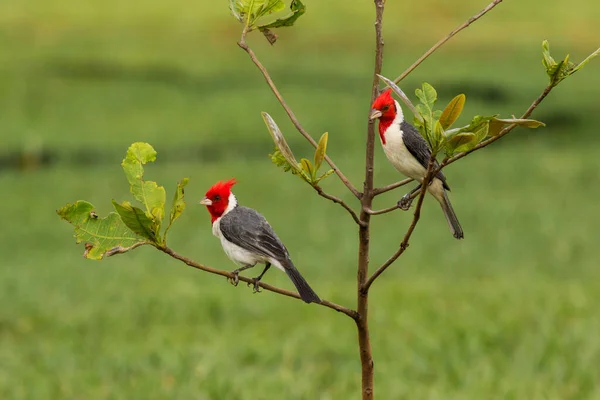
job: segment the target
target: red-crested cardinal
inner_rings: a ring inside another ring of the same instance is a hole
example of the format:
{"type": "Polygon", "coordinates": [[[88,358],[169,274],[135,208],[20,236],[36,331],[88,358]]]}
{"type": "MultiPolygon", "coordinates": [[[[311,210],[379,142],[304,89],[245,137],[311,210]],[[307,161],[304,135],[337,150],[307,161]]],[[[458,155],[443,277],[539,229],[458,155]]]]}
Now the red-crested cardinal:
{"type": "MultiPolygon", "coordinates": [[[[398,102],[394,100],[391,94],[391,89],[387,89],[373,102],[370,119],[379,119],[379,134],[384,151],[388,159],[395,168],[403,174],[420,182],[425,178],[427,168],[431,155],[431,151],[426,141],[414,126],[405,121],[402,110],[398,102]]],[[[463,231],[450,202],[447,193],[450,189],[446,182],[444,174],[440,170],[428,185],[428,190],[440,204],[447,220],[451,231],[455,238],[460,239],[464,237],[463,231]]],[[[410,206],[410,196],[420,189],[420,185],[403,197],[399,204],[404,210],[410,206]]],[[[436,160],[434,168],[439,166],[436,160]]]]}
{"type": "Polygon", "coordinates": [[[237,285],[239,272],[255,266],[258,262],[265,265],[263,272],[253,280],[255,291],[259,291],[259,282],[268,269],[273,265],[286,273],[293,283],[303,301],[307,303],[321,303],[320,299],[295,267],[290,258],[288,251],[264,217],[253,209],[238,205],[235,195],[231,191],[231,187],[237,182],[233,179],[226,182],[219,181],[210,188],[200,203],[206,206],[211,216],[213,234],[220,239],[224,251],[229,258],[241,267],[232,272],[235,276],[232,284],[237,285]]]}

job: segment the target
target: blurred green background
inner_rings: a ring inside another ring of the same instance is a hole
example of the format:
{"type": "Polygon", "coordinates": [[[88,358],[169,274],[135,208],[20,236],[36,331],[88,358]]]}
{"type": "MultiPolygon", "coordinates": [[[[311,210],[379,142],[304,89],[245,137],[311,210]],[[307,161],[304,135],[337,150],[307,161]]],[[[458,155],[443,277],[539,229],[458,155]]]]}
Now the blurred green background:
{"type": "MultiPolygon", "coordinates": [[[[298,157],[310,154],[246,54],[236,46],[241,27],[229,14],[226,1],[0,0],[0,178],[3,212],[0,234],[0,399],[359,399],[360,371],[353,321],[326,309],[265,293],[255,295],[243,285],[233,289],[224,279],[195,271],[149,247],[99,262],[84,260],[72,237],[72,229],[53,212],[66,203],[82,198],[92,202],[102,216],[111,210],[110,200],[131,197],[119,164],[130,142],[149,141],[159,152],[157,163],[147,168],[147,177],[165,185],[170,200],[177,180],[189,176],[188,208],[170,233],[170,247],[196,260],[226,269],[234,268],[212,235],[207,211],[195,203],[215,180],[237,177],[236,195],[242,204],[261,210],[292,252],[293,260],[321,297],[354,307],[357,239],[353,223],[341,208],[315,195],[306,184],[274,167],[267,157],[273,146],[259,113],[268,110],[280,125],[298,157]]],[[[598,265],[600,177],[598,173],[600,62],[595,60],[555,90],[532,116],[549,124],[547,128],[514,131],[502,141],[447,168],[453,203],[465,231],[465,241],[453,240],[438,206],[429,198],[408,252],[374,285],[370,302],[377,399],[600,399],[600,271],[598,265]]],[[[426,80],[438,89],[441,104],[462,91],[468,96],[463,121],[474,114],[520,115],[548,83],[541,62],[541,41],[547,38],[557,59],[568,52],[578,62],[599,46],[600,7],[590,0],[504,2],[441,49],[401,84],[408,94],[426,80]]],[[[357,186],[362,186],[364,147],[373,60],[373,7],[371,1],[307,1],[307,13],[294,28],[279,30],[280,39],[273,48],[257,33],[248,39],[305,127],[316,137],[329,131],[329,153],[357,186]]],[[[387,1],[385,20],[385,75],[394,78],[442,36],[482,8],[485,2],[424,0],[419,2],[387,1]]],[[[375,219],[372,238],[372,268],[382,263],[397,247],[412,214],[397,212],[375,219]]],[[[376,182],[379,187],[400,179],[376,144],[376,182]]],[[[334,176],[322,186],[356,205],[334,176]]],[[[284,274],[270,270],[265,282],[292,288],[284,274]]],[[[405,189],[377,198],[376,207],[390,206],[405,189]]]]}

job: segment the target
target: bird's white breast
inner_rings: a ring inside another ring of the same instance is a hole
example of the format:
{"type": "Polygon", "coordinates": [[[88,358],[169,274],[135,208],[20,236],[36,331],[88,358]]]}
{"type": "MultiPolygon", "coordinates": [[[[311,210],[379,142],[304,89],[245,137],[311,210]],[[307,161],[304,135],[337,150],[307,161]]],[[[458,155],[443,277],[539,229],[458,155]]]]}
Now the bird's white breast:
{"type": "Polygon", "coordinates": [[[382,140],[382,145],[387,158],[394,167],[400,172],[408,177],[421,181],[424,177],[427,171],[409,151],[403,141],[403,132],[400,128],[400,123],[395,121],[394,121],[385,132],[385,145],[382,140]]]}
{"type": "Polygon", "coordinates": [[[218,218],[213,224],[212,229],[213,235],[219,238],[223,249],[228,258],[232,260],[235,263],[241,266],[250,265],[254,265],[258,263],[263,263],[267,260],[263,257],[249,251],[226,239],[222,233],[220,226],[220,222],[221,218],[218,218]]]}

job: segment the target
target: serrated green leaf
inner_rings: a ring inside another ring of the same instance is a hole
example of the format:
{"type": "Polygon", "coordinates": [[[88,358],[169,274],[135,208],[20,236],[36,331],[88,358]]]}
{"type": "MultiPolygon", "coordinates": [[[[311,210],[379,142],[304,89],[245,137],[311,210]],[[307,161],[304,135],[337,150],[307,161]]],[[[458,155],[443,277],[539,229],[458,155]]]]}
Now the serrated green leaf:
{"type": "Polygon", "coordinates": [[[184,198],[184,187],[188,184],[189,180],[188,178],[184,178],[178,184],[174,196],[173,203],[171,208],[170,217],[169,223],[165,231],[164,236],[166,241],[166,236],[168,231],[173,223],[183,212],[186,206],[184,198]]]}
{"type": "Polygon", "coordinates": [[[326,152],[328,140],[328,132],[325,132],[321,137],[318,143],[317,149],[316,149],[314,157],[314,164],[315,172],[318,171],[324,159],[326,152]]]}
{"type": "Polygon", "coordinates": [[[130,191],[138,201],[144,205],[148,218],[152,219],[159,227],[164,217],[164,213],[166,198],[166,193],[164,187],[160,186],[155,182],[151,181],[146,181],[143,179],[144,171],[143,165],[156,160],[156,152],[152,146],[146,143],[138,142],[130,146],[121,164],[130,185],[130,191]]]}
{"type": "Polygon", "coordinates": [[[458,119],[462,112],[466,101],[466,96],[463,94],[459,94],[451,100],[442,113],[439,118],[441,124],[444,129],[448,129],[458,119]]]}
{"type": "MultiPolygon", "coordinates": [[[[256,19],[263,17],[276,12],[281,11],[285,8],[285,3],[281,0],[264,0],[262,4],[257,7],[253,12],[256,19]]],[[[255,4],[258,2],[255,0],[255,4]]]]}
{"type": "Polygon", "coordinates": [[[160,244],[159,235],[159,230],[160,226],[151,219],[147,215],[142,209],[133,206],[128,200],[120,204],[114,200],[112,200],[113,206],[121,218],[123,223],[136,234],[156,243],[160,244]]]}
{"type": "Polygon", "coordinates": [[[533,129],[545,126],[544,123],[536,120],[528,119],[500,119],[494,117],[490,122],[488,136],[496,136],[506,125],[515,124],[521,127],[533,129]]]}
{"type": "Polygon", "coordinates": [[[73,225],[75,232],[76,243],[86,242],[86,249],[83,256],[89,259],[100,260],[111,250],[119,247],[126,248],[147,243],[144,239],[133,232],[125,225],[117,213],[113,212],[109,213],[107,217],[103,218],[98,217],[94,212],[94,207],[91,203],[84,201],[78,201],[73,204],[67,204],[56,212],[63,219],[73,225]]]}
{"type": "MultiPolygon", "coordinates": [[[[306,12],[306,6],[299,0],[292,0],[290,5],[290,9],[291,13],[286,16],[287,17],[280,18],[268,24],[260,25],[259,27],[260,31],[271,28],[288,27],[293,26],[297,19],[301,16],[306,12]]],[[[278,11],[285,7],[282,1],[281,3],[281,7],[278,11]]]]}

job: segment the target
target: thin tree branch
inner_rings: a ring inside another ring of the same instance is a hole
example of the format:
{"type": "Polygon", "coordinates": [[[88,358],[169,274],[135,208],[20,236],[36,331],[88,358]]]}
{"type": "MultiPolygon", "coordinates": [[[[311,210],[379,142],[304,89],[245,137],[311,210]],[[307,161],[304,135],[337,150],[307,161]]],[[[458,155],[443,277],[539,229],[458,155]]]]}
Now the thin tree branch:
{"type": "Polygon", "coordinates": [[[377,188],[373,189],[373,195],[376,196],[389,191],[405,185],[413,181],[413,179],[411,178],[407,178],[403,180],[380,188],[377,188]]]}
{"type": "Polygon", "coordinates": [[[355,211],[346,203],[341,199],[335,196],[325,193],[319,185],[314,185],[313,187],[319,195],[336,203],[340,205],[347,210],[354,220],[358,225],[363,225],[355,211]]]}
{"type": "Polygon", "coordinates": [[[384,209],[378,210],[372,210],[370,209],[366,210],[367,213],[373,216],[374,215],[379,215],[388,213],[397,210],[395,209],[399,209],[399,205],[397,204],[395,205],[384,209]]]}
{"type": "MultiPolygon", "coordinates": [[[[267,70],[258,59],[253,51],[246,43],[247,28],[245,28],[242,33],[238,46],[244,50],[249,56],[252,61],[262,73],[267,83],[282,106],[293,124],[302,136],[316,149],[319,145],[302,126],[291,109],[285,101],[269,74],[267,70]]],[[[344,184],[356,197],[360,199],[362,195],[336,165],[327,154],[325,155],[325,159],[330,166],[344,184]]]]}
{"type": "Polygon", "coordinates": [[[379,267],[363,286],[361,290],[365,293],[368,293],[370,287],[375,280],[390,266],[401,256],[408,246],[410,238],[415,229],[420,218],[420,214],[426,192],[427,192],[426,188],[429,184],[433,176],[434,162],[435,158],[432,156],[429,161],[426,175],[422,182],[416,207],[414,212],[413,219],[398,249],[383,265],[379,267]]]}
{"type": "Polygon", "coordinates": [[[492,9],[497,5],[503,1],[501,0],[494,0],[487,6],[481,11],[477,14],[473,16],[461,25],[452,31],[445,37],[439,41],[432,47],[426,52],[414,63],[398,77],[394,81],[396,84],[402,80],[422,63],[426,59],[440,47],[450,39],[458,33],[469,26],[480,18],[492,9]]]}
{"type": "MultiPolygon", "coordinates": [[[[368,278],[369,268],[370,238],[370,216],[367,210],[371,209],[373,197],[374,153],[375,127],[374,121],[369,120],[368,125],[366,143],[364,192],[361,201],[362,209],[360,215],[360,220],[365,223],[359,227],[359,243],[357,277],[357,310],[359,317],[355,320],[357,326],[360,358],[361,362],[361,378],[362,400],[373,400],[374,392],[374,366],[368,321],[368,293],[361,290],[368,278]]],[[[374,0],[376,14],[375,21],[375,61],[370,106],[379,93],[379,75],[382,69],[384,40],[383,42],[382,25],[385,0],[374,0]]]]}
{"type": "MultiPolygon", "coordinates": [[[[230,278],[234,278],[234,274],[227,271],[218,269],[198,263],[184,256],[180,255],[168,247],[156,247],[161,251],[176,259],[181,261],[191,267],[210,273],[230,278]]],[[[322,300],[321,305],[345,314],[354,319],[358,319],[358,315],[356,311],[342,306],[326,300],[322,300]]],[[[262,282],[258,282],[259,286],[264,289],[272,292],[297,299],[301,299],[297,293],[283,289],[262,282]]],[[[250,284],[254,283],[253,279],[239,275],[239,280],[250,284]]]]}

